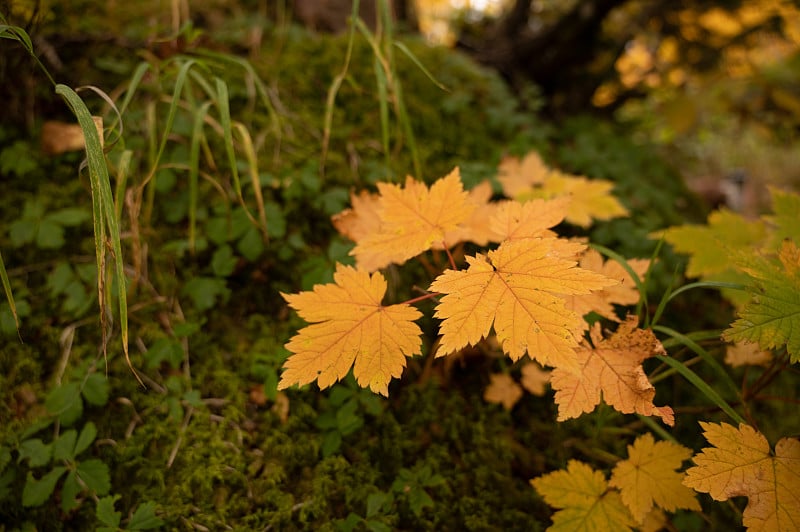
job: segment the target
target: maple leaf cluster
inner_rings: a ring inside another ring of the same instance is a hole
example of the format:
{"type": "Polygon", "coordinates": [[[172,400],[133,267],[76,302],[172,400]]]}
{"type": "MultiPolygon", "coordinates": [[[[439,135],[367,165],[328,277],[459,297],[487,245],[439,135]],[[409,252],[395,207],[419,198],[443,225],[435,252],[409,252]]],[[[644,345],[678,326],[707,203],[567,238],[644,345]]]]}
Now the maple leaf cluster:
{"type": "Polygon", "coordinates": [[[686,473],[677,471],[692,454],[691,450],[678,444],[667,441],[656,442],[651,434],[644,434],[628,446],[628,458],[616,464],[608,481],[601,471],[594,470],[588,465],[576,460],[570,460],[565,470],[556,471],[533,479],[531,483],[548,504],[559,510],[553,516],[553,524],[548,530],[556,531],[599,530],[627,531],[636,528],[657,530],[667,523],[663,511],[673,512],[678,509],[701,510],[693,492],[686,484],[686,473]]]}
{"type": "MultiPolygon", "coordinates": [[[[492,189],[487,181],[466,192],[457,168],[430,186],[408,177],[403,186],[379,182],[377,194],[351,194],[352,208],[332,217],[338,230],[357,243],[352,251],[357,267],[337,265],[333,284],[315,286],[313,290],[283,297],[309,323],[285,346],[293,353],[286,361],[279,388],[316,381],[322,389],[343,378],[352,368],[359,384],[387,396],[389,380],[402,374],[406,357],[421,353],[420,329],[414,322],[421,314],[408,303],[383,306],[387,282],[378,270],[392,264],[400,264],[430,249],[447,249],[466,240],[482,245],[497,244],[496,249],[466,257],[466,269],[447,269],[433,280],[428,290],[439,299],[434,316],[441,320],[436,357],[453,354],[488,337],[493,332],[503,352],[516,362],[526,355],[543,366],[551,367],[561,419],[592,411],[602,397],[621,411],[655,415],[672,424],[672,411],[667,407],[657,408],[652,402],[654,392],[641,367],[641,360],[664,351],[651,332],[648,343],[636,336],[636,321],[626,321],[617,340],[601,340],[599,329],[593,330],[594,347],[582,337],[588,326],[583,318],[589,311],[618,322],[613,305],[631,305],[640,297],[628,270],[642,276],[650,261],[632,259],[626,267],[604,259],[583,242],[561,238],[551,229],[567,218],[576,194],[531,199],[491,201],[492,189]],[[595,372],[590,378],[581,375],[588,369],[595,372]],[[626,353],[622,344],[633,342],[626,353]]],[[[510,377],[497,377],[486,397],[511,407],[522,394],[510,377]]],[[[528,190],[519,183],[528,179],[521,170],[512,177],[507,159],[499,177],[509,195],[528,190]]],[[[542,393],[551,374],[531,365],[525,372],[531,389],[542,393]]],[[[603,202],[598,202],[591,212],[600,217],[617,215],[621,210],[602,210],[603,202]]],[[[526,165],[537,159],[527,156],[526,165]]]]}
{"type": "Polygon", "coordinates": [[[792,438],[782,438],[772,452],[766,438],[752,427],[742,424],[737,428],[725,423],[716,424],[701,422],[705,437],[711,445],[693,456],[691,450],[670,441],[655,441],[650,433],[638,437],[628,448],[628,458],[617,462],[608,481],[604,474],[577,460],[569,461],[566,469],[546,474],[531,480],[532,484],[549,505],[557,509],[552,518],[554,524],[547,530],[630,530],[634,528],[653,530],[660,529],[667,523],[663,511],[672,512],[682,509],[701,511],[693,491],[710,494],[714,500],[723,501],[741,495],[749,499],[743,514],[743,523],[749,530],[768,532],[792,532],[800,529],[800,441],[792,438]],[[680,473],[681,464],[690,457],[695,464],[680,473]]]}

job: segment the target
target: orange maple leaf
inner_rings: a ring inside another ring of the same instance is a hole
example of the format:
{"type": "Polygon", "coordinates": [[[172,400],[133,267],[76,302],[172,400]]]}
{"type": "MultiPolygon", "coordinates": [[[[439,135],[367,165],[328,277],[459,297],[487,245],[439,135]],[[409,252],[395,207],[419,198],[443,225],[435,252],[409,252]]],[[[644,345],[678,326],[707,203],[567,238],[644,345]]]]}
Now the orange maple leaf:
{"type": "MultiPolygon", "coordinates": [[[[620,321],[614,309],[613,304],[625,306],[632,305],[638,302],[640,295],[631,275],[616,260],[608,260],[604,261],[602,255],[594,249],[587,249],[579,261],[579,267],[600,273],[619,282],[618,284],[606,288],[602,290],[583,295],[567,296],[567,306],[582,316],[594,312],[612,321],[620,321]]],[[[650,261],[646,259],[629,259],[627,263],[641,279],[649,267],[650,261]]]]}
{"type": "Polygon", "coordinates": [[[638,319],[634,316],[629,316],[609,339],[602,339],[599,322],[595,324],[590,333],[594,348],[585,343],[576,351],[580,371],[572,372],[557,367],[552,371],[551,385],[555,392],[555,401],[558,405],[558,422],[593,411],[603,397],[608,405],[623,413],[637,413],[648,416],[655,415],[661,417],[665,424],[674,425],[674,411],[669,406],[657,407],[652,402],[656,392],[640,364],[646,359],[657,354],[666,354],[664,349],[651,330],[637,329],[638,319]]]}
{"type": "MultiPolygon", "coordinates": [[[[444,242],[447,247],[451,247],[460,242],[472,242],[480,246],[485,246],[490,242],[496,242],[500,241],[490,228],[490,221],[497,209],[498,203],[490,201],[493,192],[491,183],[486,179],[468,191],[468,202],[474,205],[474,209],[468,218],[454,229],[445,234],[444,242]]],[[[438,249],[442,247],[439,243],[434,243],[433,248],[438,249]]]]}
{"type": "Polygon", "coordinates": [[[760,348],[758,344],[742,342],[741,343],[729,344],[726,348],[725,363],[733,367],[737,367],[745,365],[754,365],[767,366],[772,359],[772,355],[769,351],[765,351],[760,348]]]}
{"type": "Polygon", "coordinates": [[[610,181],[566,174],[558,171],[551,171],[541,187],[533,188],[529,192],[518,194],[515,198],[521,200],[536,198],[543,198],[548,199],[567,195],[570,199],[565,221],[584,228],[589,227],[594,220],[605,220],[629,214],[627,210],[611,193],[614,184],[610,181]]]}
{"type": "Polygon", "coordinates": [[[351,208],[345,210],[337,214],[333,215],[331,219],[334,226],[340,234],[355,242],[358,242],[368,235],[374,233],[380,225],[379,206],[379,196],[362,190],[357,196],[352,191],[350,195],[351,201],[351,208]]]}
{"type": "Polygon", "coordinates": [[[444,241],[445,235],[469,219],[476,206],[468,198],[468,193],[464,191],[458,167],[448,175],[438,180],[429,188],[422,182],[407,177],[404,189],[395,184],[377,183],[380,196],[377,211],[380,221],[378,229],[363,236],[351,252],[355,257],[359,268],[372,271],[382,268],[392,263],[400,264],[444,241]]]}
{"type": "Polygon", "coordinates": [[[547,530],[556,532],[595,531],[630,531],[636,524],[622,500],[619,491],[608,488],[607,482],[602,472],[593,470],[590,466],[576,460],[569,460],[566,470],[555,471],[531,480],[531,484],[549,505],[559,509],[552,517],[553,525],[547,530]]]}
{"type": "Polygon", "coordinates": [[[691,450],[675,443],[664,441],[655,442],[652,434],[647,433],[635,440],[633,444],[628,446],[628,459],[616,463],[608,484],[621,490],[622,500],[639,523],[643,523],[654,505],[671,512],[679,509],[702,510],[693,491],[683,484],[684,473],[675,471],[693,454],[691,450]]]}
{"type": "Polygon", "coordinates": [[[562,259],[555,251],[559,248],[558,238],[505,242],[485,256],[466,257],[469,264],[468,270],[447,270],[436,278],[429,289],[444,294],[437,306],[435,316],[443,320],[439,330],[442,334],[438,356],[443,356],[457,351],[469,344],[474,345],[489,334],[492,324],[505,353],[516,361],[527,352],[530,356],[544,365],[562,366],[577,371],[575,349],[578,344],[577,338],[582,327],[580,316],[565,308],[564,300],[556,294],[586,293],[611,285],[616,282],[596,273],[578,268],[575,261],[562,259]]]}
{"type": "Polygon", "coordinates": [[[543,370],[537,363],[528,363],[522,367],[521,374],[522,372],[521,384],[525,390],[534,395],[539,396],[543,396],[545,393],[545,387],[550,382],[551,372],[543,370]]]}
{"type": "Polygon", "coordinates": [[[536,151],[531,151],[525,157],[521,159],[511,156],[507,156],[502,159],[498,168],[498,180],[506,197],[515,198],[519,195],[525,193],[535,186],[543,184],[550,172],[550,170],[536,151]]]}
{"type": "Polygon", "coordinates": [[[532,200],[524,203],[516,201],[505,201],[499,203],[495,213],[490,222],[492,232],[495,236],[497,242],[508,240],[520,240],[555,236],[554,232],[547,230],[563,221],[566,214],[570,198],[558,198],[550,200],[532,200]]]}
{"type": "Polygon", "coordinates": [[[749,425],[740,424],[739,428],[723,423],[719,424],[700,422],[707,440],[713,447],[705,448],[693,457],[695,465],[687,470],[683,483],[697,491],[710,494],[713,499],[720,501],[739,496],[749,497],[748,503],[743,513],[743,525],[751,530],[769,532],[786,532],[800,530],[800,441],[793,438],[783,438],[776,444],[774,455],[766,438],[749,425]]]}
{"type": "Polygon", "coordinates": [[[354,375],[360,385],[383,395],[388,395],[388,384],[392,377],[399,377],[405,365],[405,357],[420,354],[421,330],[413,321],[422,316],[418,310],[406,304],[382,306],[381,302],[386,292],[387,283],[380,273],[371,274],[338,264],[334,277],[335,284],[316,285],[313,290],[282,296],[310,325],[303,328],[285,346],[293,354],[286,360],[278,389],[284,389],[296,384],[302,385],[317,380],[319,387],[324,389],[346,376],[355,362],[354,375]]]}
{"type": "Polygon", "coordinates": [[[485,388],[483,397],[488,403],[502,404],[506,410],[511,410],[516,403],[523,397],[523,390],[510,375],[503,373],[490,375],[490,384],[485,388]]]}
{"type": "Polygon", "coordinates": [[[531,152],[521,160],[513,157],[504,158],[498,169],[498,179],[506,196],[521,201],[537,198],[549,199],[566,196],[570,199],[566,214],[566,221],[585,228],[590,226],[593,220],[605,220],[629,214],[627,210],[611,193],[614,184],[608,180],[594,179],[572,175],[547,167],[535,152],[531,152]]]}

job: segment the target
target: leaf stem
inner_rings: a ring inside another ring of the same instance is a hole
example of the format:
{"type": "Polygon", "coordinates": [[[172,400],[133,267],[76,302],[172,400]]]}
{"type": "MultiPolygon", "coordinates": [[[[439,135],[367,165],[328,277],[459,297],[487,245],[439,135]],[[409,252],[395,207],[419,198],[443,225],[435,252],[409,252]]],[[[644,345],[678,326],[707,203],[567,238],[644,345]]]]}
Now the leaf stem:
{"type": "Polygon", "coordinates": [[[398,304],[406,304],[410,305],[415,304],[419,302],[434,298],[443,294],[436,292],[431,292],[424,295],[413,298],[400,303],[398,304]]]}

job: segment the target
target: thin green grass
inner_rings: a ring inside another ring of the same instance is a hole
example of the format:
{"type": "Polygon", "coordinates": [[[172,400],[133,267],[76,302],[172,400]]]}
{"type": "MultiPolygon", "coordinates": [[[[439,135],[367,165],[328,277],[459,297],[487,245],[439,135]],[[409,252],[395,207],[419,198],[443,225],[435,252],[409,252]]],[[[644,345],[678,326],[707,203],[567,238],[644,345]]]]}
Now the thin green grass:
{"type": "Polygon", "coordinates": [[[107,287],[111,280],[116,280],[116,292],[119,308],[119,319],[123,352],[129,367],[141,384],[141,379],[131,363],[128,347],[128,326],[127,287],[120,238],[120,230],[110,184],[108,169],[100,138],[92,116],[83,100],[68,86],[60,84],[56,86],[56,93],[63,97],[77,119],[84,135],[91,188],[97,270],[97,286],[104,354],[107,354],[107,345],[108,331],[111,327],[111,292],[107,291],[107,287]],[[107,247],[110,247],[113,265],[113,271],[107,263],[107,247]]]}

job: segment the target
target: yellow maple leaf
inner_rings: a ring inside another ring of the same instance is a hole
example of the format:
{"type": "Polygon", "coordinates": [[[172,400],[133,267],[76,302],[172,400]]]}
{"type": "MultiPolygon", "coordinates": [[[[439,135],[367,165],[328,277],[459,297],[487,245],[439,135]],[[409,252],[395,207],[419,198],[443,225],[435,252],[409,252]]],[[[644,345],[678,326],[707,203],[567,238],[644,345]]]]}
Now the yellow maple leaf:
{"type": "Polygon", "coordinates": [[[743,523],[749,530],[768,532],[787,532],[800,530],[800,441],[793,438],[783,438],[777,444],[773,454],[766,438],[749,425],[740,424],[738,429],[731,425],[700,422],[707,440],[713,447],[705,448],[693,458],[695,465],[687,470],[683,484],[700,492],[709,493],[714,500],[720,501],[739,496],[749,497],[748,503],[743,513],[743,523]]]}
{"type": "Polygon", "coordinates": [[[764,222],[746,219],[741,215],[726,209],[721,209],[710,214],[706,225],[685,225],[671,227],[653,234],[655,238],[662,237],[673,246],[676,252],[690,254],[686,275],[690,277],[700,277],[711,280],[716,275],[731,270],[733,266],[730,257],[731,251],[740,250],[749,253],[755,248],[761,248],[767,234],[764,222]]]}
{"type": "Polygon", "coordinates": [[[585,228],[590,226],[594,220],[605,220],[629,214],[627,210],[611,192],[614,186],[612,182],[606,180],[596,179],[591,180],[582,176],[576,176],[552,170],[547,176],[542,185],[516,195],[516,199],[523,200],[533,198],[552,198],[566,196],[570,198],[568,209],[565,218],[567,222],[585,228]]]}
{"type": "Polygon", "coordinates": [[[379,206],[379,198],[378,194],[373,194],[366,191],[361,191],[357,196],[352,191],[350,195],[351,201],[351,208],[345,210],[337,214],[333,215],[331,219],[334,226],[340,234],[357,243],[366,236],[375,232],[380,225],[379,206]]]}
{"type": "MultiPolygon", "coordinates": [[[[474,205],[474,209],[468,218],[454,229],[446,233],[444,240],[446,246],[451,247],[460,242],[470,241],[480,246],[485,246],[490,242],[500,242],[490,227],[490,221],[497,209],[498,203],[489,201],[493,193],[491,183],[486,179],[468,191],[468,202],[474,205]]],[[[435,249],[441,248],[438,242],[433,244],[435,249]]]]}
{"type": "Polygon", "coordinates": [[[635,440],[633,444],[628,446],[628,459],[616,463],[608,484],[619,489],[624,503],[628,508],[635,520],[642,524],[654,505],[671,512],[679,509],[702,510],[693,491],[683,484],[684,473],[675,471],[680,468],[683,462],[692,456],[691,450],[675,443],[664,441],[655,442],[652,434],[646,433],[635,440]]]}
{"type": "Polygon", "coordinates": [[[543,396],[545,393],[545,387],[550,382],[551,372],[543,370],[537,363],[528,363],[522,367],[521,374],[522,372],[521,384],[523,388],[532,394],[538,396],[543,396]]]}
{"type": "Polygon", "coordinates": [[[300,316],[312,324],[303,328],[285,346],[292,353],[286,361],[278,388],[284,389],[296,384],[303,385],[316,380],[320,388],[326,388],[345,377],[354,364],[354,375],[360,385],[383,395],[388,395],[388,384],[392,377],[399,377],[405,365],[405,357],[419,354],[421,329],[413,322],[422,315],[418,310],[406,304],[382,306],[381,302],[386,292],[387,282],[379,272],[371,274],[338,264],[334,277],[335,283],[314,286],[313,291],[281,295],[300,316]]]}
{"type": "Polygon", "coordinates": [[[637,413],[648,416],[656,415],[662,418],[663,422],[671,426],[674,424],[674,413],[670,407],[656,407],[653,403],[655,389],[648,379],[641,365],[644,360],[654,355],[667,353],[651,330],[637,329],[637,317],[630,315],[610,338],[603,340],[599,323],[595,323],[590,333],[594,347],[585,343],[576,351],[579,367],[579,372],[570,372],[556,366],[552,373],[551,385],[555,392],[555,401],[558,406],[558,421],[574,418],[594,410],[602,398],[610,406],[623,413],[637,413]]]}
{"type": "Polygon", "coordinates": [[[566,470],[556,471],[531,480],[531,484],[549,505],[560,510],[552,516],[553,524],[547,530],[556,532],[599,531],[628,531],[636,524],[622,500],[619,491],[608,488],[607,482],[602,472],[596,471],[589,466],[576,460],[569,460],[566,470]]]}
{"type": "MultiPolygon", "coordinates": [[[[632,305],[638,302],[640,295],[631,275],[615,260],[604,261],[602,256],[597,250],[587,249],[580,259],[579,266],[585,269],[600,273],[619,282],[618,284],[606,288],[602,290],[583,295],[567,296],[567,302],[568,308],[583,316],[591,312],[595,312],[607,319],[620,322],[614,309],[613,305],[632,305]]],[[[650,261],[646,259],[630,259],[626,262],[641,279],[649,267],[650,261]]]]}
{"type": "Polygon", "coordinates": [[[524,203],[516,201],[508,201],[500,202],[490,222],[491,231],[496,236],[494,241],[499,242],[506,240],[519,240],[555,236],[554,232],[547,230],[560,223],[566,215],[569,202],[569,198],[559,198],[550,200],[536,199],[524,203]]]}
{"type": "Polygon", "coordinates": [[[351,252],[355,257],[359,268],[369,271],[373,271],[395,263],[400,264],[444,241],[446,234],[468,220],[475,208],[475,204],[468,199],[468,193],[464,191],[458,168],[438,180],[429,188],[422,182],[407,176],[405,188],[393,184],[377,183],[380,196],[377,209],[380,222],[378,229],[365,235],[351,252]]]}
{"type": "Polygon", "coordinates": [[[514,157],[507,157],[502,160],[498,170],[498,179],[504,192],[508,197],[522,201],[537,198],[550,199],[560,197],[568,197],[570,201],[565,216],[568,222],[585,228],[590,226],[593,220],[605,220],[629,214],[627,210],[611,193],[614,184],[608,180],[594,179],[573,175],[548,168],[536,152],[530,152],[521,161],[514,157]]]}
{"type": "Polygon", "coordinates": [[[469,264],[468,270],[447,270],[435,279],[429,289],[444,294],[437,306],[435,316],[443,320],[440,328],[441,338],[438,356],[443,356],[457,351],[469,344],[474,345],[489,334],[492,324],[504,352],[514,360],[520,359],[527,351],[530,356],[544,365],[562,366],[577,371],[575,351],[582,326],[580,316],[565,308],[564,301],[558,294],[586,293],[611,285],[616,282],[596,273],[578,268],[576,262],[563,259],[554,252],[558,247],[557,238],[505,242],[485,256],[466,257],[469,264]]]}
{"type": "Polygon", "coordinates": [[[541,185],[545,180],[550,171],[537,152],[531,151],[525,157],[521,159],[511,156],[504,157],[501,161],[498,170],[498,174],[497,178],[505,195],[510,198],[515,198],[520,194],[524,193],[536,185],[541,185]]]}
{"type": "Polygon", "coordinates": [[[484,391],[483,397],[486,402],[497,404],[502,404],[506,410],[511,410],[516,403],[520,400],[523,394],[522,388],[518,385],[510,375],[503,373],[490,375],[490,383],[484,391]]]}
{"type": "Polygon", "coordinates": [[[758,365],[763,366],[768,364],[772,358],[772,354],[768,351],[762,350],[757,343],[740,342],[740,343],[729,344],[726,348],[725,363],[733,367],[737,367],[745,365],[758,365]]]}

